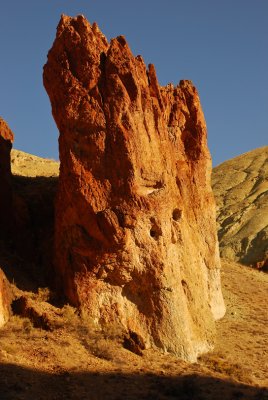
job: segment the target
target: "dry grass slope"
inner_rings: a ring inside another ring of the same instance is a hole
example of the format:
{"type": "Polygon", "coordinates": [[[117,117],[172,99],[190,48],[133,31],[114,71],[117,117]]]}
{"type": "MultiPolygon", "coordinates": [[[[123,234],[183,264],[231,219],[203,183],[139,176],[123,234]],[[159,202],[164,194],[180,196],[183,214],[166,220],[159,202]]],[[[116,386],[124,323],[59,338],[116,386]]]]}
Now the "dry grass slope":
{"type": "Polygon", "coordinates": [[[226,162],[213,169],[212,184],[216,200],[218,211],[217,217],[219,228],[219,238],[221,255],[232,260],[240,262],[247,265],[251,265],[268,257],[268,146],[248,152],[226,162]]]}
{"type": "Polygon", "coordinates": [[[11,167],[13,175],[17,175],[27,177],[35,177],[39,176],[48,177],[57,177],[59,173],[59,162],[52,160],[46,159],[39,157],[17,150],[13,149],[11,152],[11,167]]]}

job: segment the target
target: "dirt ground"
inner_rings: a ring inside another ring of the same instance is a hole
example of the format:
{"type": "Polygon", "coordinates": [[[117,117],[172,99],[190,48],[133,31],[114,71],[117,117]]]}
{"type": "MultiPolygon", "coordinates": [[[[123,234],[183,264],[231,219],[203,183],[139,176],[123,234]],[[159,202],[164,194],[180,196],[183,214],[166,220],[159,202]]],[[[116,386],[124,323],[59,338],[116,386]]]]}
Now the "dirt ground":
{"type": "Polygon", "coordinates": [[[267,370],[268,320],[267,309],[268,275],[224,260],[222,274],[224,296],[227,307],[226,317],[217,323],[217,341],[214,351],[201,357],[197,363],[190,364],[180,360],[171,355],[163,354],[156,350],[146,350],[139,356],[125,349],[122,344],[122,339],[116,327],[107,327],[101,332],[96,331],[87,319],[77,315],[76,310],[66,304],[61,310],[44,301],[49,297],[49,290],[39,289],[38,293],[23,292],[36,307],[42,310],[49,323],[43,329],[35,327],[30,319],[14,315],[6,326],[0,330],[0,400],[28,400],[41,399],[61,400],[150,399],[201,399],[252,399],[257,400],[268,399],[268,374],[267,370]]]}
{"type": "Polygon", "coordinates": [[[203,356],[200,360],[217,371],[218,367],[225,369],[227,374],[241,381],[263,386],[268,388],[268,310],[267,306],[268,292],[268,274],[225,260],[222,263],[222,279],[223,293],[227,309],[225,317],[217,323],[217,341],[213,353],[203,356]]]}

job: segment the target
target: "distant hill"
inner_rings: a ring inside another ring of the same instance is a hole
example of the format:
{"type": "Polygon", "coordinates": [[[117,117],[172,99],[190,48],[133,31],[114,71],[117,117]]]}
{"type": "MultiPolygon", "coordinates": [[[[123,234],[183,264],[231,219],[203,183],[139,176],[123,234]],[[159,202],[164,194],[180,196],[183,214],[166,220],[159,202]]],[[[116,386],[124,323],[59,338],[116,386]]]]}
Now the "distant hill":
{"type": "Polygon", "coordinates": [[[59,172],[59,162],[52,160],[39,157],[17,150],[13,149],[11,152],[11,167],[13,175],[18,175],[28,177],[44,176],[47,177],[54,177],[58,176],[59,172]]]}
{"type": "Polygon", "coordinates": [[[248,265],[253,265],[268,258],[268,145],[241,155],[233,159],[229,160],[214,168],[212,178],[212,184],[217,204],[217,210],[218,232],[221,256],[248,265]]]}

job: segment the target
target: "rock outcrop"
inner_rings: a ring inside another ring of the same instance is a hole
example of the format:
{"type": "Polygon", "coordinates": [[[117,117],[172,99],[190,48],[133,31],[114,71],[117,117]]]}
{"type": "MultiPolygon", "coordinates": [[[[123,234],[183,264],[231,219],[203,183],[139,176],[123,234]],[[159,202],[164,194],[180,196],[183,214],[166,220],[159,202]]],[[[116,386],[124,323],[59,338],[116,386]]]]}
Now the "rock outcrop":
{"type": "Polygon", "coordinates": [[[213,170],[212,182],[217,204],[217,217],[219,228],[219,238],[221,255],[226,258],[261,269],[266,269],[268,256],[268,147],[264,147],[248,152],[221,164],[213,170]]]}
{"type": "Polygon", "coordinates": [[[181,81],[178,86],[159,87],[153,64],[147,70],[141,56],[133,56],[123,36],[113,39],[109,44],[95,23],[91,26],[82,15],[74,19],[63,15],[57,29],[57,35],[44,69],[44,84],[51,101],[53,115],[59,129],[60,167],[59,189],[56,203],[55,264],[60,284],[70,302],[86,310],[96,324],[119,324],[145,347],[156,346],[190,360],[195,360],[197,355],[212,347],[214,332],[214,319],[223,316],[224,310],[220,280],[220,264],[216,231],[214,197],[210,186],[211,160],[207,147],[206,126],[197,91],[190,81],[181,81]]]}
{"type": "Polygon", "coordinates": [[[12,225],[12,197],[11,178],[10,155],[11,150],[14,137],[12,132],[5,121],[0,117],[0,185],[1,189],[0,200],[0,239],[6,239],[10,233],[10,229],[12,225]]]}
{"type": "Polygon", "coordinates": [[[12,298],[12,295],[9,283],[6,277],[1,269],[0,270],[0,328],[7,322],[10,316],[11,312],[11,308],[10,306],[12,298]]]}

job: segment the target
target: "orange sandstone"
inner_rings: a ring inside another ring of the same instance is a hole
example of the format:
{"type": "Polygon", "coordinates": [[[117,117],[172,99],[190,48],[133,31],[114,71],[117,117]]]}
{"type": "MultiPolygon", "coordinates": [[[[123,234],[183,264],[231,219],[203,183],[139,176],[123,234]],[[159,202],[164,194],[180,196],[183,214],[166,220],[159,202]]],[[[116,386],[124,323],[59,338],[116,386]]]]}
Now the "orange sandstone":
{"type": "Polygon", "coordinates": [[[212,348],[214,337],[214,320],[223,316],[225,310],[221,292],[220,265],[215,218],[215,204],[210,184],[211,160],[207,145],[206,126],[197,91],[190,81],[181,81],[178,86],[159,86],[153,64],[147,69],[141,56],[134,57],[124,37],[120,36],[108,43],[96,24],[90,25],[82,15],[75,18],[62,16],[57,31],[57,35],[44,68],[44,84],[51,101],[53,115],[60,132],[59,143],[61,167],[56,207],[55,260],[58,282],[71,303],[86,310],[96,324],[118,324],[146,347],[155,346],[192,361],[201,353],[212,348]]]}

